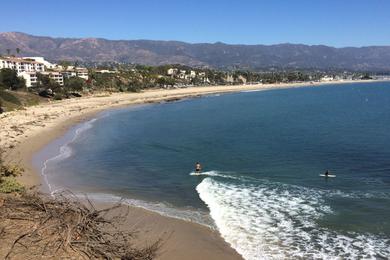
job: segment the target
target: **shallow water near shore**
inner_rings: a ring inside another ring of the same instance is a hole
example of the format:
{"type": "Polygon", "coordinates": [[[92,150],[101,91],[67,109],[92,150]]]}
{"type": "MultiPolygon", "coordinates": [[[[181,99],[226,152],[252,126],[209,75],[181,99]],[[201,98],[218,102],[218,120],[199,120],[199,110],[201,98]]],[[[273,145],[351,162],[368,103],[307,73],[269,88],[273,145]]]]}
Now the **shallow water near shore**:
{"type": "Polygon", "coordinates": [[[223,238],[246,259],[321,258],[332,257],[353,258],[390,258],[390,83],[376,82],[342,85],[335,85],[219,95],[167,103],[137,106],[103,112],[94,119],[73,127],[69,132],[36,155],[35,163],[43,167],[43,173],[51,191],[66,188],[106,201],[115,201],[122,197],[129,203],[159,212],[163,214],[201,223],[219,230],[223,238]],[[201,176],[192,176],[195,161],[200,161],[205,169],[201,176]],[[329,179],[318,176],[327,169],[338,177],[329,179]]]}

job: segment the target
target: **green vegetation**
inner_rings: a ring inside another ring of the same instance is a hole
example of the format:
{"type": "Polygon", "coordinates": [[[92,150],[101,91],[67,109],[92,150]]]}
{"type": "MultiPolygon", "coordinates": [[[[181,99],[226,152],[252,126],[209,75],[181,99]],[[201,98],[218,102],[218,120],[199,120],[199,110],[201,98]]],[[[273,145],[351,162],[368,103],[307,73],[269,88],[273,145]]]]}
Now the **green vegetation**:
{"type": "Polygon", "coordinates": [[[21,192],[25,190],[24,186],[19,183],[14,177],[2,177],[0,180],[0,193],[8,193],[21,192]]]}
{"type": "Polygon", "coordinates": [[[14,104],[18,106],[22,105],[19,99],[14,95],[11,92],[3,90],[0,90],[0,99],[5,102],[8,102],[14,104]]]}
{"type": "Polygon", "coordinates": [[[366,73],[360,78],[363,80],[370,80],[373,78],[367,73],[366,73]]]}
{"type": "Polygon", "coordinates": [[[86,87],[87,89],[87,85],[85,80],[81,78],[77,77],[73,77],[69,78],[65,78],[64,81],[64,89],[74,91],[83,91],[86,87]]]}
{"type": "Polygon", "coordinates": [[[37,95],[29,92],[23,91],[12,91],[1,89],[0,90],[0,110],[7,111],[11,111],[17,109],[19,109],[25,106],[28,106],[35,105],[42,101],[40,97],[37,95]]]}
{"type": "Polygon", "coordinates": [[[6,164],[4,161],[3,157],[3,153],[0,149],[0,193],[5,193],[20,192],[24,190],[24,188],[21,184],[17,182],[16,177],[21,175],[24,171],[24,169],[14,164],[6,164]]]}
{"type": "Polygon", "coordinates": [[[17,76],[17,74],[15,70],[5,68],[0,70],[0,89],[5,89],[16,90],[25,89],[26,87],[25,80],[22,78],[17,76]]]}

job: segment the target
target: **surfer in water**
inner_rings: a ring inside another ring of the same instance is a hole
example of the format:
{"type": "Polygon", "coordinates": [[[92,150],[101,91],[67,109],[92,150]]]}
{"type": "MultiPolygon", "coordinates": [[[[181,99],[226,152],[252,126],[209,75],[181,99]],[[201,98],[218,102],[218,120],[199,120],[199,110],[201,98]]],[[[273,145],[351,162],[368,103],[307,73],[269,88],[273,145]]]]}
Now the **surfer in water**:
{"type": "Polygon", "coordinates": [[[199,174],[201,171],[201,165],[198,161],[195,166],[195,172],[199,174]]]}

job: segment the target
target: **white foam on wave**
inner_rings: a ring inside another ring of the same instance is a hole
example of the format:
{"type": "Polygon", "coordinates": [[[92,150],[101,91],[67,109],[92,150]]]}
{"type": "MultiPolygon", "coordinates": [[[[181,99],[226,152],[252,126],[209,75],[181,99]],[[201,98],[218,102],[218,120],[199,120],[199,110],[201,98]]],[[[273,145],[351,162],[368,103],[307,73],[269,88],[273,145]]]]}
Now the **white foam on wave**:
{"type": "Polygon", "coordinates": [[[340,190],[332,190],[327,192],[327,196],[332,197],[338,197],[356,199],[390,199],[390,192],[370,191],[371,192],[359,191],[354,191],[344,192],[340,190]]]}
{"type": "Polygon", "coordinates": [[[205,178],[196,188],[201,199],[206,203],[210,210],[210,214],[224,239],[246,259],[285,259],[308,258],[333,259],[338,258],[345,259],[386,257],[390,256],[389,240],[369,235],[355,234],[343,235],[331,230],[319,227],[316,221],[326,214],[331,214],[333,210],[324,202],[324,192],[311,189],[295,187],[287,189],[285,185],[270,182],[251,184],[240,183],[236,184],[222,182],[212,178],[205,178]]]}
{"type": "Polygon", "coordinates": [[[195,172],[191,172],[190,175],[195,176],[206,176],[219,177],[231,179],[242,179],[239,177],[229,175],[226,173],[219,171],[211,170],[213,171],[202,172],[198,173],[195,172]]]}
{"type": "Polygon", "coordinates": [[[265,91],[262,89],[256,89],[252,90],[248,90],[240,91],[243,93],[247,93],[256,92],[265,91]]]}
{"type": "Polygon", "coordinates": [[[48,188],[50,193],[53,194],[57,189],[48,180],[48,164],[60,161],[70,157],[72,154],[72,150],[70,146],[70,144],[74,142],[82,133],[93,127],[93,123],[98,119],[94,118],[90,120],[83,123],[75,130],[74,131],[73,137],[67,142],[59,147],[59,153],[56,155],[48,159],[43,162],[43,166],[41,170],[41,174],[48,188]]]}

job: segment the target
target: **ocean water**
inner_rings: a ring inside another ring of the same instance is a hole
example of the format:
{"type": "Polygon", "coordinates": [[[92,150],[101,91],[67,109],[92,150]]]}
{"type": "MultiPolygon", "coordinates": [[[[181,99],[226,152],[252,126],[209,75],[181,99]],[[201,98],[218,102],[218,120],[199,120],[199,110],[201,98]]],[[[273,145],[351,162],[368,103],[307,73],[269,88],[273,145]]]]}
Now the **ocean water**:
{"type": "Polygon", "coordinates": [[[36,155],[36,163],[43,167],[42,172],[52,192],[61,189],[70,189],[77,194],[86,194],[93,198],[108,201],[115,201],[123,198],[125,202],[156,211],[162,214],[197,222],[219,230],[222,237],[246,259],[390,259],[390,83],[377,82],[240,93],[210,96],[176,102],[137,106],[105,112],[93,119],[77,126],[36,155]],[[200,161],[204,169],[200,177],[193,174],[194,163],[200,161]],[[326,179],[320,176],[326,169],[338,177],[326,179]]]}

